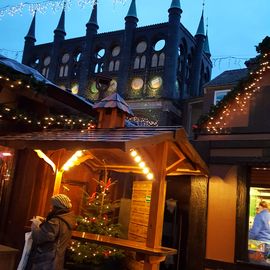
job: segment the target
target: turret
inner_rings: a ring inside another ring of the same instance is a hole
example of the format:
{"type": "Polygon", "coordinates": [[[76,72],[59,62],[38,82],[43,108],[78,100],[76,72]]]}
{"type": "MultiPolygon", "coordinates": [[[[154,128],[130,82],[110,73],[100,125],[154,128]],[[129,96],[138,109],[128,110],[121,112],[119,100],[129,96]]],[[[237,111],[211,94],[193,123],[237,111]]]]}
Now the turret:
{"type": "Polygon", "coordinates": [[[204,44],[204,52],[207,56],[209,59],[211,56],[211,54],[209,44],[208,36],[208,32],[206,32],[206,36],[204,44]]]}
{"type": "Polygon", "coordinates": [[[118,81],[118,87],[117,91],[123,96],[125,97],[127,87],[128,79],[128,74],[127,69],[128,71],[131,60],[131,50],[134,39],[134,32],[137,26],[138,21],[136,7],[136,1],[132,0],[126,17],[125,18],[125,28],[124,39],[123,50],[122,54],[123,56],[121,60],[120,68],[120,72],[121,76],[118,81]]]}
{"type": "Polygon", "coordinates": [[[201,95],[200,90],[200,85],[201,77],[200,79],[201,73],[201,69],[203,56],[204,46],[206,35],[205,37],[204,22],[204,12],[202,12],[201,18],[199,24],[195,37],[196,46],[192,63],[192,70],[191,91],[191,96],[195,97],[201,95]]]}
{"type": "Polygon", "coordinates": [[[165,78],[163,91],[162,96],[166,98],[176,99],[180,96],[176,91],[177,70],[178,62],[178,50],[180,34],[180,22],[182,10],[180,4],[180,0],[172,0],[171,5],[168,11],[169,15],[169,20],[168,18],[169,25],[168,34],[168,38],[165,50],[165,55],[166,59],[170,59],[170,61],[165,61],[165,78]]]}
{"type": "Polygon", "coordinates": [[[60,19],[56,29],[54,31],[54,39],[52,47],[51,60],[49,72],[48,77],[49,80],[54,81],[55,81],[56,76],[58,69],[57,70],[58,65],[58,61],[60,53],[60,49],[62,44],[62,41],[64,41],[66,33],[65,30],[65,5],[62,11],[60,19]]]}
{"type": "Polygon", "coordinates": [[[30,55],[31,57],[32,50],[35,45],[36,40],[35,35],[35,27],[36,17],[36,13],[35,13],[30,26],[27,34],[25,37],[25,41],[23,53],[22,59],[22,63],[28,65],[29,65],[30,55]]]}
{"type": "Polygon", "coordinates": [[[90,62],[92,49],[93,40],[96,34],[99,27],[97,21],[97,2],[93,7],[88,23],[86,25],[86,35],[85,44],[82,53],[80,61],[81,65],[80,66],[79,90],[79,95],[84,96],[86,91],[87,85],[88,83],[89,73],[94,72],[94,64],[90,62]]]}
{"type": "Polygon", "coordinates": [[[56,29],[54,31],[54,40],[64,40],[65,36],[66,36],[65,27],[65,6],[62,11],[60,19],[56,29]]]}

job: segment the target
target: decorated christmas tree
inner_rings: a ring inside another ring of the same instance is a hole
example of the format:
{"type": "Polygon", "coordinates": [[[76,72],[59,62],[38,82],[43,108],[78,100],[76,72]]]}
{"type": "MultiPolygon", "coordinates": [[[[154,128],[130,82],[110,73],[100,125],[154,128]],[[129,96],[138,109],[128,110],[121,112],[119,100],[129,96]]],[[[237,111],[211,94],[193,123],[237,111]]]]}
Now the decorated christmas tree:
{"type": "MultiPolygon", "coordinates": [[[[116,182],[109,178],[106,169],[103,174],[102,179],[98,180],[94,179],[97,183],[96,191],[90,195],[85,193],[84,203],[85,207],[84,207],[82,216],[79,216],[77,220],[78,225],[77,230],[80,231],[97,234],[115,237],[119,237],[121,235],[120,224],[113,221],[116,203],[111,200],[109,195],[110,189],[116,182]]],[[[68,258],[72,260],[73,262],[83,264],[92,264],[96,265],[120,262],[124,257],[123,251],[110,247],[103,246],[82,240],[73,240],[70,248],[68,251],[68,258]]]]}

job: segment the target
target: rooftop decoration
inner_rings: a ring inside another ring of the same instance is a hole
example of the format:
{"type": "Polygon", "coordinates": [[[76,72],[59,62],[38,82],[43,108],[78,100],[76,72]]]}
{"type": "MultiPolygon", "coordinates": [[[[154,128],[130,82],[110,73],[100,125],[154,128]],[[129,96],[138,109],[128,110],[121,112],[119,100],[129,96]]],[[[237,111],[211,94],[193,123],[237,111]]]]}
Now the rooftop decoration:
{"type": "Polygon", "coordinates": [[[4,105],[0,105],[0,120],[14,121],[12,122],[16,123],[20,123],[36,130],[44,129],[43,130],[53,129],[57,128],[58,129],[89,129],[95,127],[94,119],[90,117],[86,118],[75,116],[69,116],[61,114],[61,115],[52,114],[42,117],[37,117],[29,113],[22,110],[14,109],[4,105]]]}
{"type": "Polygon", "coordinates": [[[125,112],[129,115],[133,116],[133,112],[131,110],[128,105],[120,95],[116,93],[113,93],[113,94],[103,99],[99,102],[94,105],[93,107],[94,109],[103,108],[117,108],[125,112]]]}
{"type": "Polygon", "coordinates": [[[250,71],[248,77],[240,81],[235,88],[226,95],[221,101],[211,108],[210,112],[206,115],[203,115],[199,120],[197,124],[193,126],[194,132],[197,133],[203,131],[209,133],[215,134],[226,133],[230,133],[227,125],[229,120],[235,112],[245,112],[247,108],[248,101],[253,98],[256,93],[260,90],[260,82],[267,71],[268,73],[270,69],[270,37],[266,36],[264,39],[256,48],[257,51],[260,55],[255,58],[258,62],[255,69],[250,71]]]}

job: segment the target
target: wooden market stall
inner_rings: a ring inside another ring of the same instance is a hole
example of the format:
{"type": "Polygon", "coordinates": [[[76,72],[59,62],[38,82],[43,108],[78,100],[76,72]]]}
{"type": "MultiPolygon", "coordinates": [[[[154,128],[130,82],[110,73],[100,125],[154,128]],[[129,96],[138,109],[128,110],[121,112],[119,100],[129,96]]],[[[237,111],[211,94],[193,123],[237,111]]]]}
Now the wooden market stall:
{"type": "MultiPolygon", "coordinates": [[[[27,127],[27,123],[17,128],[12,123],[14,116],[6,113],[13,112],[7,105],[2,108],[8,121],[1,121],[9,128],[3,129],[0,138],[0,145],[1,155],[9,154],[0,158],[9,165],[5,172],[8,176],[5,181],[6,187],[2,197],[1,205],[0,238],[1,243],[17,248],[22,249],[25,229],[29,224],[29,220],[35,215],[46,215],[49,208],[50,197],[66,188],[72,188],[72,196],[75,213],[79,213],[81,198],[81,187],[85,187],[87,181],[100,173],[106,164],[106,170],[120,174],[121,185],[125,186],[127,182],[132,183],[131,205],[127,239],[120,239],[74,232],[73,236],[108,245],[119,247],[136,253],[135,259],[142,262],[139,268],[136,264],[135,269],[158,269],[160,263],[167,255],[175,254],[177,250],[161,246],[163,221],[166,191],[166,176],[205,176],[209,174],[205,164],[189,142],[183,127],[124,127],[126,122],[126,115],[132,114],[128,106],[120,96],[115,93],[93,106],[100,113],[97,128],[76,130],[66,129],[47,130],[48,125],[57,126],[59,121],[48,117],[43,125],[44,131],[35,131],[40,130],[39,121],[32,131],[27,127]],[[145,203],[142,214],[136,205],[142,196],[145,203]],[[66,172],[66,166],[72,161],[73,168],[66,172]]],[[[95,115],[91,104],[74,96],[45,80],[40,74],[36,74],[32,69],[4,58],[2,64],[8,67],[8,72],[0,78],[0,86],[2,90],[0,98],[7,104],[14,100],[12,110],[18,107],[38,109],[40,119],[44,118],[47,112],[53,112],[60,117],[62,112],[73,113],[80,111],[85,115],[95,115]],[[29,74],[35,77],[38,83],[30,82],[28,76],[29,74]],[[13,70],[14,64],[17,69],[13,70]]],[[[28,121],[31,114],[31,109],[27,117],[22,118],[28,121]]],[[[73,125],[73,121],[66,120],[73,125]]]]}
{"type": "MultiPolygon", "coordinates": [[[[65,162],[68,156],[72,156],[77,150],[83,150],[83,154],[79,159],[78,164],[82,162],[86,163],[88,168],[94,171],[104,168],[104,161],[108,170],[124,173],[132,173],[135,175],[139,175],[139,179],[147,179],[140,164],[143,161],[148,166],[152,184],[149,217],[147,227],[147,232],[145,241],[145,245],[139,244],[135,247],[135,241],[118,243],[118,246],[131,250],[135,248],[140,255],[144,254],[139,258],[144,260],[144,269],[158,269],[160,261],[164,260],[166,256],[177,251],[161,247],[163,216],[165,202],[166,186],[166,176],[175,175],[208,175],[207,167],[189,142],[184,130],[182,127],[147,127],[143,128],[137,127],[135,128],[98,129],[79,131],[49,131],[0,137],[0,145],[14,149],[25,154],[26,152],[31,153],[31,159],[36,156],[34,150],[40,150],[48,155],[55,157],[54,163],[61,167],[65,162]]],[[[51,182],[47,178],[51,178],[54,183],[54,192],[57,193],[59,189],[61,178],[57,178],[54,174],[46,172],[46,167],[42,174],[40,173],[32,175],[33,181],[37,181],[36,176],[46,175],[47,183],[51,182]]],[[[44,206],[44,200],[52,195],[53,190],[47,187],[46,190],[47,194],[43,191],[43,197],[39,198],[35,197],[38,201],[43,200],[43,208],[44,206]]],[[[26,198],[17,193],[18,197],[18,203],[25,204],[26,198]]],[[[118,240],[110,239],[105,243],[115,245],[118,240]]],[[[15,218],[17,212],[14,208],[13,213],[9,215],[9,219],[15,218]]],[[[95,238],[95,241],[104,243],[104,238],[95,238]]],[[[24,170],[25,176],[20,176],[22,181],[26,180],[27,174],[24,170]]],[[[21,156],[24,160],[24,164],[28,162],[26,157],[21,156]]],[[[36,170],[40,169],[36,162],[36,170]]],[[[49,166],[45,165],[50,172],[49,166]]],[[[78,233],[74,235],[78,238],[78,233]]]]}

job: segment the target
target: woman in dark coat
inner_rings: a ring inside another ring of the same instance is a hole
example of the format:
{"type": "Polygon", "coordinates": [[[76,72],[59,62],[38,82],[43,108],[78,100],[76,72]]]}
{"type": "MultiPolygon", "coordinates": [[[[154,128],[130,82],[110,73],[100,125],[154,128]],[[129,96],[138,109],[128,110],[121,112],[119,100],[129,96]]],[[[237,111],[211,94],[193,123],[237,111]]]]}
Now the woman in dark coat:
{"type": "Polygon", "coordinates": [[[64,258],[66,249],[69,244],[71,237],[72,230],[75,225],[75,218],[74,214],[70,210],[71,206],[72,207],[70,199],[64,194],[58,194],[51,197],[51,202],[53,207],[51,211],[48,215],[45,221],[39,226],[34,223],[33,221],[32,228],[33,248],[29,257],[28,263],[26,269],[29,270],[62,270],[64,266],[64,258]]]}

